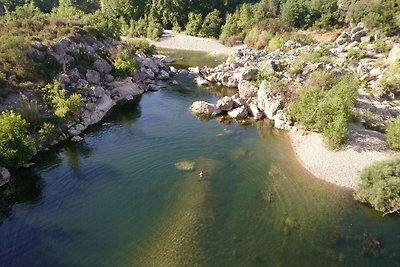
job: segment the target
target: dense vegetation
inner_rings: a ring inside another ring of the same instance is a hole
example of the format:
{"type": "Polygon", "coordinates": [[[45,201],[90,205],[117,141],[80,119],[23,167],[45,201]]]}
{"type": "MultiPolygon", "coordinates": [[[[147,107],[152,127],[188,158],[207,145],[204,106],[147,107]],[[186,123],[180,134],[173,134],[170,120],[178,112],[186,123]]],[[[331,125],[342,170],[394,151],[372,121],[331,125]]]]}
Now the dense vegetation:
{"type": "Polygon", "coordinates": [[[351,75],[346,75],[337,79],[334,74],[326,72],[315,72],[312,76],[309,85],[300,89],[298,98],[294,99],[289,105],[288,109],[289,113],[295,120],[300,122],[309,129],[322,133],[329,148],[334,149],[338,148],[346,140],[348,133],[348,124],[352,118],[352,110],[357,99],[358,79],[351,75]]]}
{"type": "Polygon", "coordinates": [[[382,212],[391,213],[400,211],[400,157],[397,157],[384,161],[376,163],[362,172],[361,177],[361,182],[355,193],[356,198],[363,202],[370,203],[372,207],[382,212]]]}

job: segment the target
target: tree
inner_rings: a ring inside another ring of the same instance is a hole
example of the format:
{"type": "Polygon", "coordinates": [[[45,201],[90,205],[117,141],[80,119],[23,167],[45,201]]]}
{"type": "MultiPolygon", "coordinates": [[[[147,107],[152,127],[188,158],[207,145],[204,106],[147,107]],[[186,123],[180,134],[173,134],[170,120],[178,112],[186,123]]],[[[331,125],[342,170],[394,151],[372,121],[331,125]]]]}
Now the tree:
{"type": "Polygon", "coordinates": [[[34,153],[35,147],[35,143],[32,137],[28,136],[28,129],[29,125],[20,115],[16,114],[12,111],[3,111],[0,116],[0,162],[8,167],[16,167],[20,165],[30,159],[34,153]]]}
{"type": "Polygon", "coordinates": [[[188,23],[186,26],[186,33],[190,35],[197,36],[202,26],[202,18],[201,14],[197,14],[192,12],[188,14],[188,23]]]}
{"type": "Polygon", "coordinates": [[[221,15],[219,11],[215,9],[215,10],[208,14],[205,19],[202,25],[201,32],[200,30],[200,35],[206,37],[211,37],[218,38],[221,32],[222,20],[220,17],[221,15]]]}
{"type": "Polygon", "coordinates": [[[309,18],[309,10],[304,0],[289,0],[283,4],[282,8],[281,19],[285,22],[290,26],[298,28],[303,28],[307,26],[308,26],[309,18]]]}

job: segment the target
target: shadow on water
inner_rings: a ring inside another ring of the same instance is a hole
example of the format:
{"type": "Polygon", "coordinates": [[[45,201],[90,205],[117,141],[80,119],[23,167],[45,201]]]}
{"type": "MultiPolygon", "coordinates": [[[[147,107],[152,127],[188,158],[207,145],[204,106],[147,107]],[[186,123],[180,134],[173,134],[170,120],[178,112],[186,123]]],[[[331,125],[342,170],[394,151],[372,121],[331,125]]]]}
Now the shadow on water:
{"type": "Polygon", "coordinates": [[[36,202],[40,200],[42,192],[42,182],[40,177],[31,169],[13,170],[12,180],[7,184],[0,189],[0,224],[7,217],[11,216],[12,212],[12,206],[17,203],[27,203],[31,204],[36,202]]]}

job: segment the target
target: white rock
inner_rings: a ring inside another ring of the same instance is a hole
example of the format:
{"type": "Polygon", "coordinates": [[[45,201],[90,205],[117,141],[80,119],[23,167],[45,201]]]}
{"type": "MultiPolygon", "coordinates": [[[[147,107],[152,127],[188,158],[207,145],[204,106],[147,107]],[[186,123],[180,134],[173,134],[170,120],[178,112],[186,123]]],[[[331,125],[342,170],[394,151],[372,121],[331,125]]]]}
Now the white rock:
{"type": "Polygon", "coordinates": [[[258,88],[253,85],[250,81],[242,80],[239,83],[238,87],[239,91],[239,96],[244,99],[246,100],[252,97],[256,97],[257,95],[258,88]]]}
{"type": "Polygon", "coordinates": [[[0,187],[9,182],[10,180],[11,175],[9,171],[6,168],[0,167],[0,187]]]}
{"type": "Polygon", "coordinates": [[[211,84],[210,83],[210,82],[204,78],[200,76],[199,76],[194,79],[194,80],[196,84],[202,86],[211,84]]]}
{"type": "Polygon", "coordinates": [[[252,103],[249,104],[249,107],[251,114],[254,118],[254,119],[258,120],[262,118],[263,116],[262,112],[259,110],[256,104],[252,102],[252,103]]]}
{"type": "Polygon", "coordinates": [[[228,112],[228,115],[235,119],[244,119],[248,117],[248,112],[246,107],[245,106],[241,106],[241,107],[236,108],[228,112]]]}
{"type": "Polygon", "coordinates": [[[272,93],[267,86],[267,82],[263,81],[259,88],[257,97],[258,107],[266,116],[267,118],[272,120],[277,111],[281,108],[283,103],[281,97],[272,93]]]}
{"type": "Polygon", "coordinates": [[[212,116],[220,114],[222,111],[215,106],[215,105],[208,103],[204,101],[196,101],[189,107],[190,111],[198,115],[205,115],[212,116]]]}
{"type": "Polygon", "coordinates": [[[388,63],[391,64],[396,62],[400,60],[400,44],[396,43],[398,44],[395,44],[389,53],[387,60],[388,63]]]}
{"type": "Polygon", "coordinates": [[[79,142],[83,140],[83,138],[78,135],[77,136],[73,136],[71,139],[71,141],[75,142],[79,142]]]}
{"type": "Polygon", "coordinates": [[[231,97],[225,96],[217,101],[216,106],[218,108],[222,110],[223,111],[228,111],[232,110],[233,106],[234,106],[234,102],[231,97]]]}

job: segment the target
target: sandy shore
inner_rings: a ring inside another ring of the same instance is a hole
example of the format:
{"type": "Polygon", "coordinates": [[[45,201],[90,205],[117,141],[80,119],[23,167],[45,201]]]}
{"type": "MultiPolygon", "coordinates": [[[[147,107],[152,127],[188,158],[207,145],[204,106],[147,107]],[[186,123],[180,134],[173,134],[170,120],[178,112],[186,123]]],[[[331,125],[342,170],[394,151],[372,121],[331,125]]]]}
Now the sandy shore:
{"type": "Polygon", "coordinates": [[[356,188],[359,182],[359,175],[360,171],[377,161],[382,160],[394,155],[395,153],[386,147],[383,134],[374,131],[363,129],[362,125],[350,124],[349,140],[340,151],[329,151],[324,145],[321,134],[313,133],[302,133],[299,131],[294,131],[290,132],[291,141],[296,155],[303,166],[315,176],[333,184],[353,189],[356,188]]]}
{"type": "Polygon", "coordinates": [[[160,48],[175,49],[194,51],[199,51],[208,52],[214,54],[224,54],[229,55],[233,53],[244,46],[227,47],[223,45],[218,41],[213,39],[196,37],[178,33],[173,32],[167,29],[158,41],[153,41],[149,40],[151,44],[154,44],[155,46],[160,48]]]}

